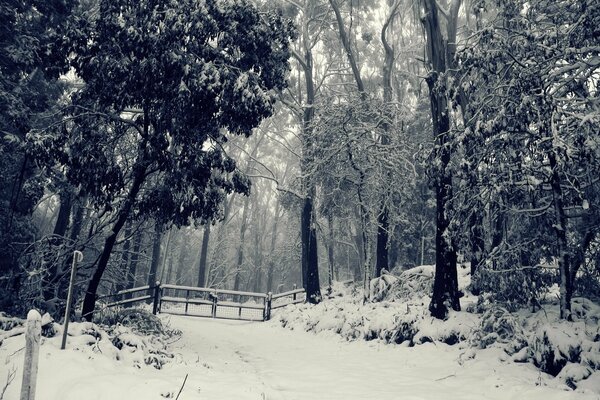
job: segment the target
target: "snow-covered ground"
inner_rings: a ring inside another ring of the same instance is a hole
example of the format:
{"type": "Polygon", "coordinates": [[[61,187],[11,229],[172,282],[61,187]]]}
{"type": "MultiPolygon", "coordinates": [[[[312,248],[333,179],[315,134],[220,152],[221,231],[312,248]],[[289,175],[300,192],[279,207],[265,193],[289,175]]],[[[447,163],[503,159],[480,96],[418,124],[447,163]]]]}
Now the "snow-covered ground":
{"type": "MultiPolygon", "coordinates": [[[[539,372],[533,365],[499,361],[503,357],[500,349],[475,350],[437,343],[428,343],[411,348],[374,341],[345,341],[339,336],[327,331],[315,334],[281,328],[276,321],[265,324],[163,315],[163,322],[184,332],[181,338],[170,346],[176,356],[160,370],[144,365],[136,368],[127,358],[117,362],[112,355],[101,353],[102,347],[79,346],[72,339],[65,351],[59,351],[60,337],[45,339],[41,348],[37,395],[38,400],[123,400],[176,398],[187,374],[187,380],[178,399],[270,399],[332,399],[404,399],[524,399],[537,400],[600,399],[596,392],[582,390],[572,391],[555,378],[539,372]]],[[[0,391],[10,370],[16,368],[16,378],[7,389],[3,400],[19,399],[24,340],[22,335],[5,340],[0,347],[0,391]]]]}

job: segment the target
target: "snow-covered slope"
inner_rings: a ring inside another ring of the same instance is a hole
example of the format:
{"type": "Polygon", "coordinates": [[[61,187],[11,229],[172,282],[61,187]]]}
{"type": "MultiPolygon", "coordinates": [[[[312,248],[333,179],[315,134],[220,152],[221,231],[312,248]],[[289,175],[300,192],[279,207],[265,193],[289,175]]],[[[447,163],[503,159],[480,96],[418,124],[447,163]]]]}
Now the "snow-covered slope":
{"type": "MultiPolygon", "coordinates": [[[[53,338],[45,340],[41,348],[37,400],[156,400],[176,397],[186,376],[187,380],[180,395],[179,400],[202,399],[246,399],[269,400],[320,399],[328,400],[389,399],[520,399],[541,400],[598,399],[598,395],[590,391],[570,391],[558,380],[540,372],[533,365],[501,362],[503,350],[494,348],[476,351],[440,343],[428,343],[411,348],[387,345],[379,341],[347,341],[327,330],[318,335],[281,328],[277,323],[255,323],[215,320],[188,317],[162,316],[163,321],[173,328],[180,329],[183,333],[180,339],[170,346],[176,357],[160,370],[144,365],[135,366],[128,360],[117,361],[111,356],[70,343],[65,351],[59,351],[59,341],[53,338]]],[[[23,335],[6,340],[0,347],[0,379],[4,379],[11,368],[17,368],[15,380],[8,388],[3,400],[18,398],[21,375],[23,335]]]]}

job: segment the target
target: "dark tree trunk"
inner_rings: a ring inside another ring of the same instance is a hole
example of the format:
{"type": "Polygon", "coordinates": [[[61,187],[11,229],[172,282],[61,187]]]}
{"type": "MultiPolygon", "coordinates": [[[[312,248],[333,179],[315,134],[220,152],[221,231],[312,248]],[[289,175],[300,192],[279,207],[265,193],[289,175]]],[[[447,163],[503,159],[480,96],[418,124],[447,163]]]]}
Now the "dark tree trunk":
{"type": "Polygon", "coordinates": [[[118,213],[118,217],[111,230],[109,235],[105,240],[104,246],[94,273],[88,284],[82,308],[82,317],[89,321],[93,321],[93,316],[95,307],[97,291],[104,273],[108,264],[110,257],[118,235],[125,223],[146,176],[145,168],[136,165],[134,173],[133,181],[126,200],[118,213]]]}
{"type": "MultiPolygon", "coordinates": [[[[138,264],[140,251],[142,246],[143,238],[144,234],[140,226],[135,233],[133,240],[133,247],[129,262],[126,280],[126,289],[130,289],[134,287],[136,283],[137,268],[138,264]]],[[[132,296],[127,296],[125,297],[129,298],[132,296]]]]}
{"type": "MultiPolygon", "coordinates": [[[[470,268],[472,278],[474,277],[481,262],[485,249],[485,243],[481,215],[480,211],[474,209],[470,216],[469,223],[469,237],[471,249],[470,268]]],[[[471,292],[476,295],[479,295],[479,289],[476,285],[476,280],[472,280],[471,292]]]]}
{"type": "Polygon", "coordinates": [[[153,295],[153,288],[156,284],[157,278],[158,267],[160,263],[161,253],[162,227],[160,223],[156,221],[154,229],[154,235],[152,247],[152,257],[147,279],[147,285],[151,287],[148,291],[148,295],[153,295]]]}
{"type": "Polygon", "coordinates": [[[560,275],[560,318],[572,321],[571,302],[573,287],[572,277],[570,271],[570,264],[571,258],[569,253],[567,235],[567,222],[564,207],[563,191],[562,191],[560,174],[558,170],[558,165],[556,155],[553,151],[549,151],[548,158],[551,169],[551,185],[552,189],[555,218],[554,228],[557,240],[557,256],[560,275]]]}
{"type": "Polygon", "coordinates": [[[273,226],[271,239],[269,260],[267,272],[267,279],[266,286],[267,293],[273,291],[273,276],[275,267],[275,263],[274,256],[277,240],[278,228],[280,216],[280,202],[278,201],[276,205],[275,214],[275,219],[273,223],[273,226]]]}
{"type": "Polygon", "coordinates": [[[244,249],[245,235],[247,228],[248,211],[249,207],[249,201],[250,197],[248,195],[244,200],[241,225],[240,228],[239,244],[235,274],[233,290],[239,290],[240,286],[241,278],[241,270],[243,262],[244,254],[244,249]]]}
{"type": "Polygon", "coordinates": [[[185,236],[181,236],[181,241],[179,253],[178,260],[176,267],[175,285],[182,285],[183,273],[185,269],[185,259],[187,255],[188,251],[187,245],[187,241],[185,236]]]}
{"type": "MultiPolygon", "coordinates": [[[[51,241],[53,246],[59,246],[64,243],[64,238],[68,228],[72,209],[73,195],[72,191],[68,189],[65,189],[60,192],[60,206],[51,241]]],[[[43,295],[46,301],[53,299],[57,294],[57,285],[60,279],[61,273],[61,263],[57,262],[50,263],[47,273],[47,279],[44,283],[43,295]]],[[[63,250],[57,250],[58,251],[63,252],[63,250]]]]}
{"type": "Polygon", "coordinates": [[[460,0],[453,0],[451,15],[448,19],[447,27],[449,36],[446,41],[442,35],[440,22],[438,16],[437,2],[433,0],[422,0],[425,14],[422,20],[426,33],[426,45],[429,64],[431,69],[427,77],[435,142],[435,160],[436,164],[435,179],[436,214],[436,263],[434,283],[432,298],[429,308],[433,316],[437,318],[445,318],[448,312],[446,304],[455,310],[460,310],[457,271],[457,261],[456,250],[449,231],[450,219],[449,203],[452,198],[452,176],[449,168],[451,153],[449,132],[450,128],[449,109],[445,91],[445,81],[442,76],[446,71],[447,66],[452,60],[456,37],[456,22],[460,0]]]}
{"type": "Polygon", "coordinates": [[[120,269],[125,272],[125,279],[118,280],[116,287],[116,292],[124,289],[126,285],[127,281],[127,274],[129,262],[132,236],[132,232],[131,227],[132,223],[130,221],[125,224],[124,240],[122,256],[121,260],[120,269]]]}
{"type": "MultiPolygon", "coordinates": [[[[384,147],[390,144],[390,138],[391,104],[393,99],[392,82],[392,76],[395,50],[389,44],[386,38],[388,28],[397,12],[400,2],[396,1],[390,10],[390,14],[386,19],[381,32],[381,39],[385,52],[384,62],[382,70],[383,74],[383,99],[385,110],[385,119],[383,125],[383,133],[381,139],[381,143],[384,147]]],[[[382,270],[389,270],[389,212],[386,200],[387,194],[384,192],[380,203],[378,217],[376,259],[375,276],[380,278],[382,270]]],[[[389,171],[386,171],[386,176],[391,179],[389,171]]]]}
{"type": "Polygon", "coordinates": [[[314,145],[312,136],[313,132],[313,123],[315,112],[315,89],[313,75],[313,67],[312,44],[310,43],[308,23],[306,20],[302,27],[302,40],[304,54],[303,58],[297,57],[304,73],[304,80],[306,92],[302,117],[302,153],[301,168],[303,177],[302,186],[304,194],[303,205],[300,218],[300,222],[302,249],[301,257],[302,283],[306,291],[307,301],[314,304],[319,303],[321,299],[318,269],[317,241],[316,232],[312,224],[313,212],[312,197],[314,193],[314,185],[307,170],[311,163],[311,151],[314,145]]]}
{"type": "Polygon", "coordinates": [[[383,204],[380,209],[380,213],[378,217],[377,237],[376,260],[376,264],[375,277],[380,277],[383,270],[389,270],[389,251],[388,247],[389,235],[388,233],[389,229],[388,208],[383,204]]]}
{"type": "Polygon", "coordinates": [[[330,288],[335,278],[334,275],[334,249],[334,230],[333,217],[330,213],[327,216],[329,236],[328,245],[328,251],[329,277],[328,276],[329,283],[330,288]]]}
{"type": "Polygon", "coordinates": [[[197,287],[204,287],[206,283],[207,259],[211,228],[210,230],[210,223],[206,223],[204,227],[203,233],[202,244],[199,263],[198,272],[197,287]]]}
{"type": "Polygon", "coordinates": [[[316,230],[313,225],[312,221],[313,215],[313,206],[311,197],[305,197],[304,202],[301,219],[302,252],[303,268],[303,282],[308,302],[314,304],[318,304],[321,300],[320,283],[319,278],[318,263],[317,240],[316,230]]]}
{"type": "Polygon", "coordinates": [[[60,192],[60,205],[56,223],[53,231],[53,235],[60,237],[64,237],[67,231],[71,214],[72,207],[73,201],[73,194],[71,190],[67,189],[60,192]]]}

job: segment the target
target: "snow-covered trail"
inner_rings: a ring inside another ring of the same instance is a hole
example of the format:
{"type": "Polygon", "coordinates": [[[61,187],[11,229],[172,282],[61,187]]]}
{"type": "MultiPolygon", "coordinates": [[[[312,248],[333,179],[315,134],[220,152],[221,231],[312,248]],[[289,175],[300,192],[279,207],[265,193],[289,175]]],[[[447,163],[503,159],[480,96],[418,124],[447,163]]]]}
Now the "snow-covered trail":
{"type": "Polygon", "coordinates": [[[190,369],[191,382],[200,388],[201,398],[215,399],[238,398],[279,400],[310,399],[436,399],[557,399],[596,398],[598,397],[535,385],[545,379],[533,366],[499,362],[498,352],[490,351],[478,354],[479,359],[468,359],[464,350],[442,344],[427,344],[412,348],[387,345],[375,342],[346,342],[335,336],[315,335],[283,329],[271,323],[265,324],[173,317],[170,325],[184,331],[184,336],[177,346],[186,363],[205,363],[207,371],[198,368],[190,369]],[[214,385],[217,379],[226,385],[214,385]]]}
{"type": "MultiPolygon", "coordinates": [[[[337,336],[291,331],[277,326],[275,322],[254,323],[162,315],[162,319],[169,327],[183,330],[182,338],[171,346],[177,357],[160,370],[145,366],[139,369],[124,361],[117,361],[106,354],[74,349],[72,344],[64,351],[58,350],[60,338],[47,339],[41,348],[37,393],[37,400],[158,400],[176,397],[187,373],[187,380],[179,399],[250,400],[290,400],[303,399],[343,400],[374,399],[378,400],[445,399],[518,399],[539,400],[599,399],[597,394],[565,391],[550,377],[540,373],[532,366],[499,361],[499,351],[489,350],[478,352],[474,359],[467,356],[473,353],[454,346],[427,344],[411,348],[364,341],[346,342],[337,336]]],[[[21,375],[23,337],[6,340],[0,348],[0,379],[2,384],[9,369],[17,368],[16,380],[9,387],[3,400],[19,399],[21,375]]]]}

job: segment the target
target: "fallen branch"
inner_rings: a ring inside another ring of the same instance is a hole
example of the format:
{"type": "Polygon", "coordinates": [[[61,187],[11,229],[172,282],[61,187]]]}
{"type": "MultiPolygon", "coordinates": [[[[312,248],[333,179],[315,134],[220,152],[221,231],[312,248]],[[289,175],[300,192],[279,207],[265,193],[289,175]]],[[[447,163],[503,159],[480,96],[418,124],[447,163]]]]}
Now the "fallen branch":
{"type": "Polygon", "coordinates": [[[15,327],[1,335],[0,336],[0,346],[1,346],[4,340],[11,337],[20,335],[25,333],[25,327],[15,327]]]}
{"type": "Polygon", "coordinates": [[[178,400],[181,393],[184,387],[187,380],[188,374],[186,374],[186,375],[183,382],[181,387],[177,395],[175,400],[178,400]]]}

